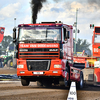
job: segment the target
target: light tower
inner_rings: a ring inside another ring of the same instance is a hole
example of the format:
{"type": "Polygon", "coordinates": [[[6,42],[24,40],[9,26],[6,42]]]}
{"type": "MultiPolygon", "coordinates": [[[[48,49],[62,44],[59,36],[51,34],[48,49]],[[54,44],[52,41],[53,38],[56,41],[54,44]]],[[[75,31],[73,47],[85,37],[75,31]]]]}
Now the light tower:
{"type": "Polygon", "coordinates": [[[73,26],[75,27],[75,39],[74,50],[74,54],[76,54],[76,47],[77,35],[77,30],[78,32],[77,27],[77,21],[78,9],[76,9],[76,21],[73,26]]]}

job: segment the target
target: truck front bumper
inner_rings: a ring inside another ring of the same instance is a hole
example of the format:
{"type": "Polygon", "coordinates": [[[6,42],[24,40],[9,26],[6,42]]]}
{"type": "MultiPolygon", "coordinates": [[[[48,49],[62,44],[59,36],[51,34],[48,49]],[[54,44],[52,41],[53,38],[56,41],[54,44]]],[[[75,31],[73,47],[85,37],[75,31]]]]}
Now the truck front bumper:
{"type": "Polygon", "coordinates": [[[17,70],[17,76],[62,76],[62,71],[60,70],[56,70],[42,71],[35,71],[21,70],[17,70]]]}

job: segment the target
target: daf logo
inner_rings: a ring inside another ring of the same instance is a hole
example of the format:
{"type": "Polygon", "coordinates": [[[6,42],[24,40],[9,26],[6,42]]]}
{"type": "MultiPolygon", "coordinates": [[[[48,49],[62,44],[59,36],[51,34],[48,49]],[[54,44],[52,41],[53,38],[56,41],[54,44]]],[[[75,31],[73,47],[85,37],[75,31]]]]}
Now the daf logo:
{"type": "Polygon", "coordinates": [[[49,51],[58,51],[58,49],[49,49],[49,51]]]}

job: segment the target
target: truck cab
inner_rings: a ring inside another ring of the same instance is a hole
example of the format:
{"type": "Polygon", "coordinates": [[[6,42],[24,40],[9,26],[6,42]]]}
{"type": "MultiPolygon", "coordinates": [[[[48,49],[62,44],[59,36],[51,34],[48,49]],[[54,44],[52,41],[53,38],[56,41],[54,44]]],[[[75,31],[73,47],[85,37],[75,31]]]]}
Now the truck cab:
{"type": "Polygon", "coordinates": [[[72,34],[73,27],[70,25],[64,24],[60,22],[59,23],[55,22],[41,22],[43,23],[29,24],[22,24],[18,25],[18,36],[16,39],[16,30],[14,27],[13,32],[13,41],[15,42],[17,51],[16,53],[17,63],[17,75],[20,76],[21,76],[21,82],[23,86],[25,86],[29,85],[29,82],[32,81],[37,81],[37,84],[43,86],[41,85],[49,86],[47,85],[52,85],[52,83],[56,84],[60,84],[64,83],[65,86],[69,84],[71,80],[79,82],[80,82],[81,79],[83,83],[82,76],[83,78],[82,73],[80,78],[80,73],[81,73],[79,69],[73,67],[73,32],[72,34]]]}
{"type": "Polygon", "coordinates": [[[100,58],[100,27],[99,26],[95,26],[94,29],[92,39],[92,44],[93,56],[96,57],[100,58]]]}
{"type": "MultiPolygon", "coordinates": [[[[94,29],[92,39],[92,44],[93,56],[96,57],[100,62],[100,26],[95,26],[94,29]]],[[[99,85],[100,87],[100,76],[99,78],[100,74],[100,65],[98,68],[97,63],[94,67],[94,83],[95,85],[99,85]]],[[[97,62],[98,62],[98,61],[97,60],[97,62]]]]}

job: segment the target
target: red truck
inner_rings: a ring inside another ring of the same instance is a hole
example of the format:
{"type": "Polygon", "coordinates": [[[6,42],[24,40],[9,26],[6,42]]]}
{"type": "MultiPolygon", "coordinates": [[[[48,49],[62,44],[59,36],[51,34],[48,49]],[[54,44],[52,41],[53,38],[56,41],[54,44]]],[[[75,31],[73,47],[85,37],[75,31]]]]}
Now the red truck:
{"type": "Polygon", "coordinates": [[[99,26],[95,26],[94,29],[92,39],[92,44],[93,56],[96,57],[100,58],[100,27],[99,26]]]}
{"type": "Polygon", "coordinates": [[[88,84],[92,84],[98,86],[100,86],[100,27],[99,26],[95,26],[94,29],[92,39],[92,51],[93,57],[87,57],[83,56],[79,57],[79,56],[74,57],[74,61],[73,59],[74,63],[74,67],[82,69],[82,71],[84,75],[84,81],[88,84]]]}
{"type": "Polygon", "coordinates": [[[99,85],[100,87],[100,26],[95,26],[94,29],[92,39],[92,44],[93,56],[97,58],[98,60],[99,61],[95,62],[95,65],[94,68],[95,66],[94,71],[94,83],[95,85],[99,85]]]}
{"type": "Polygon", "coordinates": [[[68,84],[69,86],[71,81],[75,81],[78,83],[78,87],[81,88],[83,88],[83,74],[81,70],[74,67],[73,66],[73,28],[71,25],[67,25],[60,22],[41,22],[43,23],[29,24],[22,24],[18,25],[18,36],[16,39],[16,28],[13,29],[13,41],[16,45],[17,53],[16,51],[17,65],[17,75],[21,77],[21,82],[23,86],[28,86],[31,80],[32,81],[37,81],[37,85],[41,86],[45,86],[47,87],[52,85],[52,83],[57,84],[68,86],[68,84]]]}

